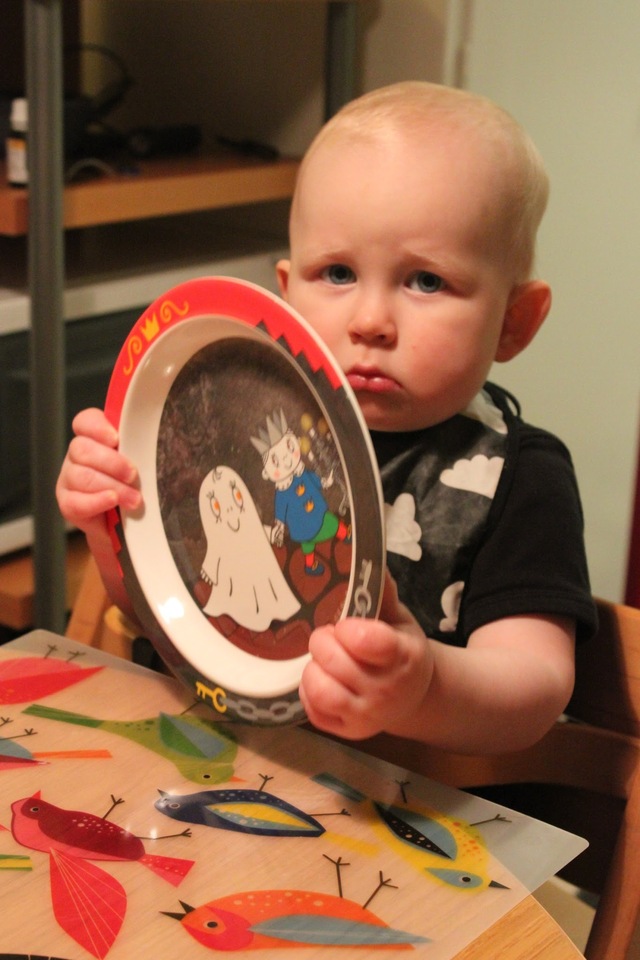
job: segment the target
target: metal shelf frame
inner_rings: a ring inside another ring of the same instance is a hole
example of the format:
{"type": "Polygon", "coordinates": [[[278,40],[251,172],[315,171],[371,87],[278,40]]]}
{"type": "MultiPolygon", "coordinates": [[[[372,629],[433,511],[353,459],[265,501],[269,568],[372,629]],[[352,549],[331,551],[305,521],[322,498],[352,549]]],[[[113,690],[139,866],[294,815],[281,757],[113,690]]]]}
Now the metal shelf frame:
{"type": "MultiPolygon", "coordinates": [[[[31,313],[30,358],[31,388],[31,412],[30,425],[32,508],[34,523],[34,626],[63,634],[65,626],[65,530],[55,497],[55,485],[65,450],[65,408],[64,313],[63,142],[62,0],[25,0],[26,90],[30,111],[29,134],[29,194],[28,267],[31,313]]],[[[328,0],[325,88],[325,111],[327,117],[356,94],[355,67],[357,31],[357,0],[328,0]]]]}

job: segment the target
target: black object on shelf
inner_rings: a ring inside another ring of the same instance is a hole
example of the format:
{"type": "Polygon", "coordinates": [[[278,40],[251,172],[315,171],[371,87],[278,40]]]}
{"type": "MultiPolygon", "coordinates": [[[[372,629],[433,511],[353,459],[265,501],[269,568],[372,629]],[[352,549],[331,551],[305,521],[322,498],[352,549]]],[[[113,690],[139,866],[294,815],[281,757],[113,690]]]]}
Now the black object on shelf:
{"type": "Polygon", "coordinates": [[[202,141],[202,133],[199,126],[191,124],[181,124],[177,125],[154,127],[141,127],[130,132],[126,139],[126,143],[129,153],[135,157],[142,159],[165,156],[174,156],[192,152],[200,146],[202,141]]]}

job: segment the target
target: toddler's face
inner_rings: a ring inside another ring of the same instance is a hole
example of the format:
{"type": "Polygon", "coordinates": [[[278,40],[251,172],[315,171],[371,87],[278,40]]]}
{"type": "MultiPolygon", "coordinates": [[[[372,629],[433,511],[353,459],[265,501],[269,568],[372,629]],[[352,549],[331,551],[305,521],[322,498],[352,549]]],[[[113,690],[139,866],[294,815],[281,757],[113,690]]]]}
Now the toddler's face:
{"type": "Polygon", "coordinates": [[[504,218],[499,213],[500,188],[487,151],[449,134],[443,141],[436,136],[419,144],[401,137],[371,140],[325,141],[311,157],[302,178],[291,224],[291,259],[277,265],[281,292],[327,343],[350,381],[370,429],[413,430],[441,422],[464,408],[482,386],[493,360],[500,357],[500,337],[512,287],[505,258],[504,218]]]}

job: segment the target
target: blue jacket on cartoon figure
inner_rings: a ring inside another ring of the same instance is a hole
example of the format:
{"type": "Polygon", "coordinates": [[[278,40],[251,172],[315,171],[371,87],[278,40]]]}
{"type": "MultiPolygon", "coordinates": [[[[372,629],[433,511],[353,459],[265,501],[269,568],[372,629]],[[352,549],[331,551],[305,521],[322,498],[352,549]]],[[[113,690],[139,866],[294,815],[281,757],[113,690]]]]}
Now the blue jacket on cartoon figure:
{"type": "Polygon", "coordinates": [[[322,491],[322,483],[317,474],[304,467],[301,472],[293,477],[291,483],[286,489],[276,488],[275,497],[275,518],[287,526],[291,539],[297,542],[313,541],[321,530],[328,507],[322,491]]]}

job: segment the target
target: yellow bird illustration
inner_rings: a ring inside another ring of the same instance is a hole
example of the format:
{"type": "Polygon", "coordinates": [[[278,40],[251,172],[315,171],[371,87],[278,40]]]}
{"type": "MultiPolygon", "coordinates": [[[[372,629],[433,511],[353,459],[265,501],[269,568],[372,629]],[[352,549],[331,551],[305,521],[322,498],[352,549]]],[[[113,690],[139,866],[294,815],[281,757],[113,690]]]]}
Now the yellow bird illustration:
{"type": "Polygon", "coordinates": [[[417,870],[425,872],[435,880],[450,887],[478,892],[490,887],[505,889],[504,885],[488,877],[489,855],[486,843],[477,826],[429,807],[402,807],[371,801],[377,817],[373,828],[387,840],[391,839],[395,850],[412,864],[417,870]]]}
{"type": "MultiPolygon", "coordinates": [[[[460,817],[442,812],[426,804],[408,804],[402,783],[402,804],[390,804],[368,798],[364,793],[331,774],[321,773],[311,779],[342,795],[352,802],[360,804],[371,827],[384,843],[409,862],[414,869],[451,888],[467,891],[480,892],[489,888],[507,889],[504,885],[489,878],[490,857],[488,849],[478,824],[469,823],[460,817]]],[[[487,822],[509,822],[499,814],[487,822]]]]}

